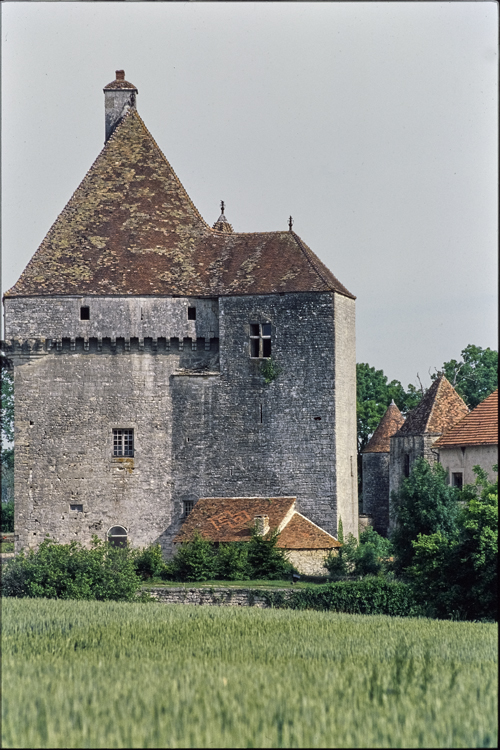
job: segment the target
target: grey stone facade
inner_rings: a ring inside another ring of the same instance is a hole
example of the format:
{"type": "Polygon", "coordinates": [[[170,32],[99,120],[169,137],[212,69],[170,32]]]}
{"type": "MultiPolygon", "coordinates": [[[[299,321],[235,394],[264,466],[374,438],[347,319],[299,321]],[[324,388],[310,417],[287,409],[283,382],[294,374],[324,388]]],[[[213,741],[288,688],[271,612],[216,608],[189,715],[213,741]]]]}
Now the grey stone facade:
{"type": "Polygon", "coordinates": [[[431,466],[438,461],[438,451],[433,449],[432,446],[439,436],[435,434],[412,434],[400,435],[391,436],[390,453],[389,490],[389,504],[390,526],[394,525],[395,521],[393,509],[392,496],[392,492],[398,492],[404,479],[412,469],[415,462],[418,458],[425,458],[431,466]]]}
{"type": "Polygon", "coordinates": [[[389,475],[390,453],[366,453],[362,455],[363,489],[363,512],[372,518],[371,525],[381,535],[386,536],[389,528],[389,475]]]}
{"type": "Polygon", "coordinates": [[[15,365],[15,437],[16,549],[38,545],[46,534],[61,542],[76,540],[89,545],[93,533],[103,539],[112,525],[124,526],[131,544],[140,547],[160,540],[167,557],[184,516],[185,503],[206,496],[296,495],[298,510],[335,536],[340,515],[345,533],[358,534],[356,479],[352,474],[356,455],[354,337],[354,301],[331,292],[239,296],[210,299],[185,298],[23,297],[5,298],[5,325],[15,365]],[[280,373],[268,386],[261,375],[262,359],[250,358],[250,322],[272,323],[272,354],[280,373]],[[134,457],[113,458],[112,429],[134,429],[134,457]],[[89,306],[89,320],[80,320],[80,307],[89,306]],[[196,320],[188,320],[188,307],[196,307],[196,320]]]}

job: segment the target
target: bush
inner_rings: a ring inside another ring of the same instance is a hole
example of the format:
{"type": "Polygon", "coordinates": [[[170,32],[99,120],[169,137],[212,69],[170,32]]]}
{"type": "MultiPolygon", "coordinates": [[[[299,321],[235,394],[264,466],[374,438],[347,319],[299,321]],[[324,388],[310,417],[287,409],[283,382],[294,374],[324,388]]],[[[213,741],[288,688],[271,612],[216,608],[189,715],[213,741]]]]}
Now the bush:
{"type": "Polygon", "coordinates": [[[392,551],[391,542],[377,533],[371,526],[361,533],[359,541],[350,533],[337,554],[330,553],[325,560],[325,564],[332,578],[339,578],[349,575],[360,576],[379,575],[387,572],[390,566],[388,559],[392,551]]]}
{"type": "Polygon", "coordinates": [[[137,573],[143,580],[162,575],[165,565],[163,558],[160,544],[156,544],[140,550],[134,550],[133,553],[135,569],[137,573]]]}
{"type": "Polygon", "coordinates": [[[84,548],[76,541],[69,544],[58,544],[48,539],[43,542],[37,550],[22,551],[7,565],[2,577],[2,592],[3,596],[72,599],[133,601],[141,582],[136,572],[134,562],[134,556],[130,548],[116,548],[94,537],[91,550],[84,548]]]}
{"type": "Polygon", "coordinates": [[[309,609],[342,612],[354,614],[375,614],[405,617],[423,615],[423,610],[414,599],[411,585],[402,582],[388,581],[380,577],[368,577],[361,581],[342,581],[294,590],[289,597],[285,597],[282,592],[265,592],[265,596],[269,603],[276,607],[296,609],[309,609]]]}
{"type": "Polygon", "coordinates": [[[448,536],[440,531],[427,535],[422,534],[413,542],[414,554],[413,565],[407,570],[417,601],[427,605],[429,616],[445,618],[474,620],[481,619],[496,620],[498,616],[497,591],[498,565],[498,481],[489,484],[486,473],[477,465],[474,469],[477,477],[475,485],[465,486],[461,496],[465,499],[465,506],[459,511],[456,529],[448,536]]]}
{"type": "Polygon", "coordinates": [[[276,546],[279,536],[277,529],[270,532],[266,537],[260,536],[254,527],[252,531],[252,536],[248,546],[248,561],[250,568],[252,578],[257,579],[277,580],[290,576],[295,569],[288,561],[284,550],[276,546]]]}
{"type": "Polygon", "coordinates": [[[6,533],[10,533],[14,532],[14,499],[6,502],[2,501],[1,506],[1,532],[6,533]]]}
{"type": "Polygon", "coordinates": [[[216,555],[216,578],[223,580],[248,580],[251,575],[251,567],[248,560],[248,543],[229,543],[222,544],[218,547],[216,555]]]}
{"type": "Polygon", "coordinates": [[[204,539],[197,534],[192,541],[182,544],[177,551],[174,557],[170,562],[166,564],[162,576],[162,578],[179,581],[200,581],[213,580],[217,574],[217,564],[214,544],[209,540],[204,539]]]}

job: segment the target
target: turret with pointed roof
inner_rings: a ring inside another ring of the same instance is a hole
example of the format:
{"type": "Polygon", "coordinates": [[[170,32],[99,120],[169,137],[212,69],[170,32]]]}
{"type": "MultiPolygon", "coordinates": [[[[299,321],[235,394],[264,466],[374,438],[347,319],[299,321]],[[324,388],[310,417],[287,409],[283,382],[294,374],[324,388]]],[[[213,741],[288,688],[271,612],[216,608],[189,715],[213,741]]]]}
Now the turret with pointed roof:
{"type": "Polygon", "coordinates": [[[398,491],[404,478],[409,476],[413,465],[417,459],[422,457],[432,464],[438,460],[438,452],[433,446],[437,439],[469,412],[468,407],[444,375],[439,374],[416,407],[409,412],[403,425],[390,439],[390,494],[398,491]]]}
{"type": "Polygon", "coordinates": [[[377,532],[386,537],[389,526],[389,475],[390,439],[404,423],[404,418],[393,399],[382,419],[362,452],[362,461],[363,513],[371,518],[371,523],[377,532]]]}

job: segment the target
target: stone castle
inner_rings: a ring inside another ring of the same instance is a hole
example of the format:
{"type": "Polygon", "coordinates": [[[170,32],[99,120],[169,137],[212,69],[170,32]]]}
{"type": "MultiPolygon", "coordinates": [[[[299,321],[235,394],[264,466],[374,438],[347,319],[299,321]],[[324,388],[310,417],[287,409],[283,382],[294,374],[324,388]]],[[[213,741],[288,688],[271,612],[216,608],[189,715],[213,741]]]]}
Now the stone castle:
{"type": "Polygon", "coordinates": [[[291,228],[287,231],[235,233],[223,212],[212,228],[203,220],[136,110],[137,89],[117,70],[116,80],[105,87],[105,146],[18,280],[4,296],[6,353],[15,365],[15,516],[16,550],[38,545],[46,535],[64,544],[74,539],[88,545],[93,535],[143,546],[160,541],[166,556],[172,554],[172,541],[200,497],[297,497],[297,510],[336,537],[340,518],[344,533],[358,534],[356,447],[355,299],[291,228]]]}

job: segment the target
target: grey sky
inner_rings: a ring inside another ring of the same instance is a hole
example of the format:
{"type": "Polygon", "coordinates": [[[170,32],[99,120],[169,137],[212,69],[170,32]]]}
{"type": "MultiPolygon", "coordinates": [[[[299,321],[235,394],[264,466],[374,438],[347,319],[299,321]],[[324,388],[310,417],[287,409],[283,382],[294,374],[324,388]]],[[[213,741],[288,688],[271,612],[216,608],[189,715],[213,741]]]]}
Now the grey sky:
{"type": "Polygon", "coordinates": [[[104,87],[121,67],[139,90],[138,111],[205,219],[212,224],[218,216],[220,199],[226,200],[226,215],[237,232],[285,229],[291,213],[295,230],[357,298],[357,362],[368,362],[404,384],[416,381],[416,372],[428,384],[429,370],[458,355],[468,343],[497,349],[497,213],[498,5],[492,2],[422,3],[3,3],[2,7],[3,291],[12,286],[104,145],[104,87]]]}

